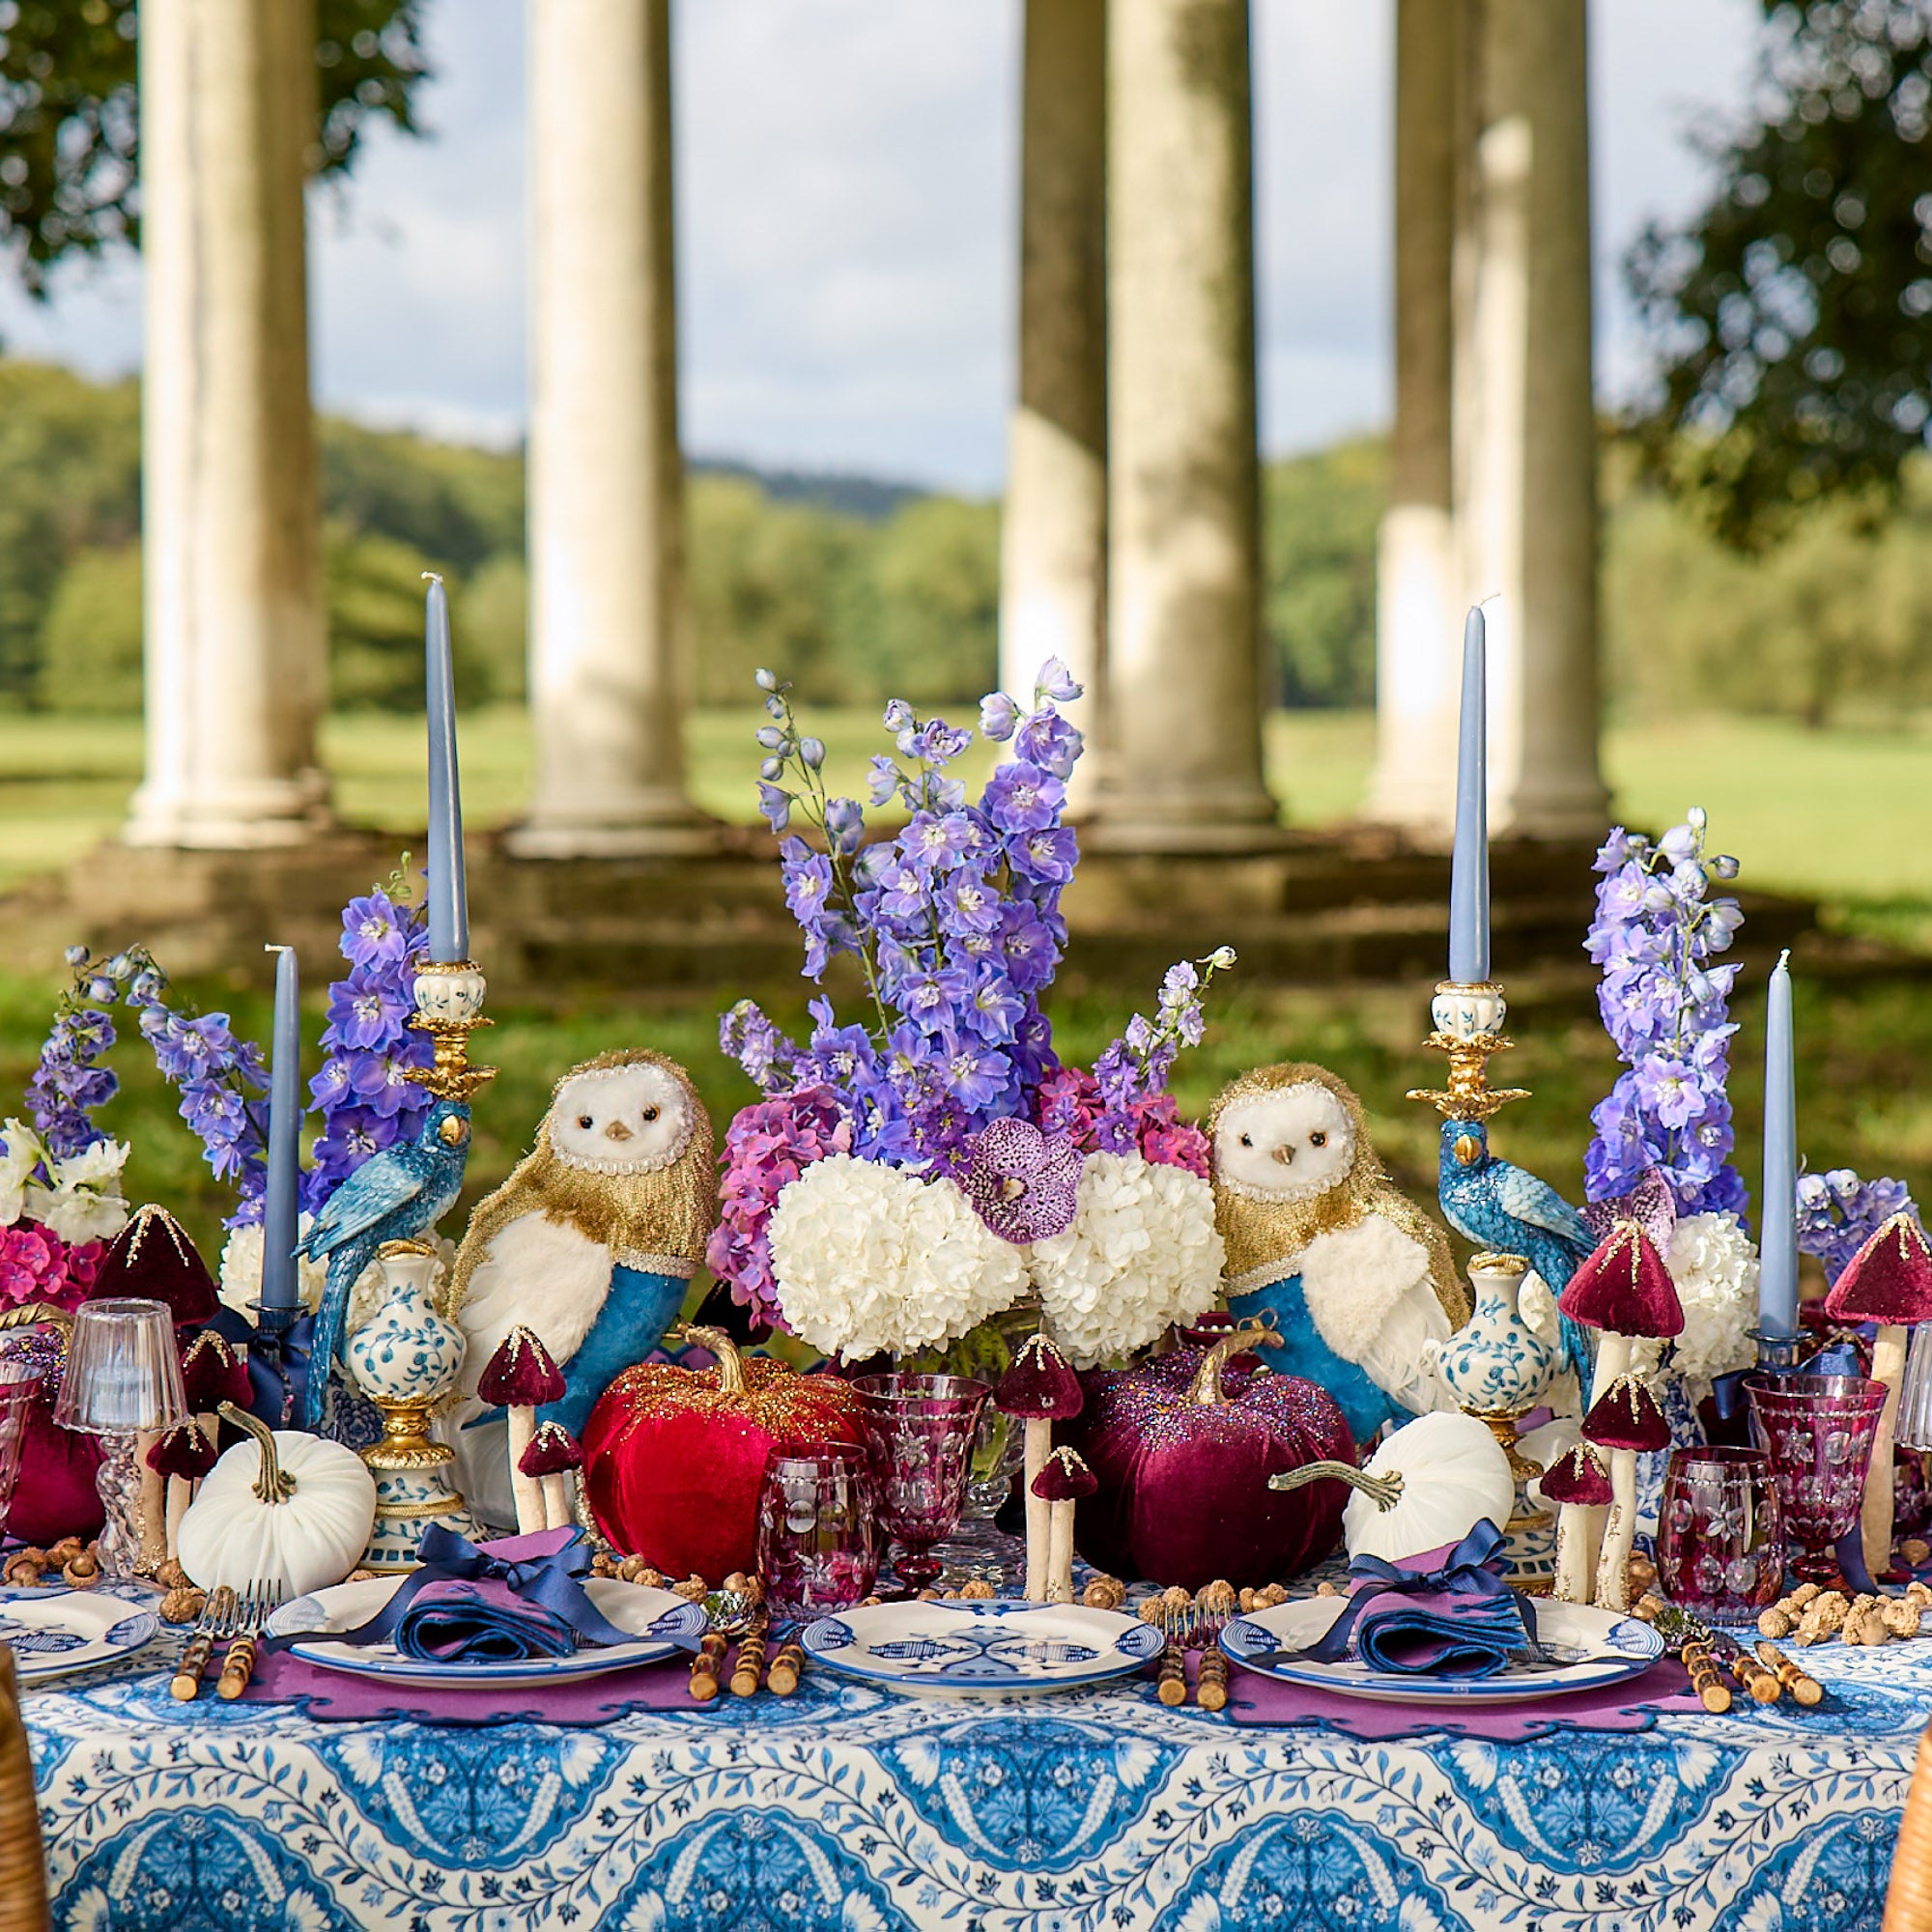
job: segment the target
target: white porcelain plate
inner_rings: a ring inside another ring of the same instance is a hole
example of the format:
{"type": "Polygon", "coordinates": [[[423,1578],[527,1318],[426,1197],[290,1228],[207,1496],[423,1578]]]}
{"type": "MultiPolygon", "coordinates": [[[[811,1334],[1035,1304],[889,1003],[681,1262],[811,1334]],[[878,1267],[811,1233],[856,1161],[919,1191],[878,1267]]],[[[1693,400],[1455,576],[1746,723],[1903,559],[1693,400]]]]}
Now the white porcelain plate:
{"type": "Polygon", "coordinates": [[[1163,1641],[1154,1627],[1119,1613],[1072,1605],[1042,1605],[1014,1603],[914,1601],[861,1607],[815,1621],[799,1639],[809,1654],[841,1672],[912,1693],[952,1695],[1050,1691],[1096,1683],[1135,1670],[1159,1652],[1163,1641]]]}
{"type": "Polygon", "coordinates": [[[1239,1664],[1285,1682],[1338,1694],[1403,1704],[1450,1705],[1525,1701],[1606,1687],[1639,1676],[1663,1652],[1663,1640],[1654,1629],[1636,1619],[1596,1607],[1540,1600],[1533,1603],[1541,1660],[1525,1654],[1493,1676],[1475,1680],[1380,1672],[1351,1655],[1331,1662],[1286,1659],[1277,1654],[1305,1648],[1317,1642],[1346,1607],[1346,1596],[1293,1600],[1267,1610],[1232,1618],[1222,1633],[1221,1645],[1239,1664]]]}
{"type": "Polygon", "coordinates": [[[288,1646],[290,1654],[326,1668],[416,1688],[526,1688],[600,1675],[662,1659],[680,1649],[695,1649],[707,1625],[703,1608],[665,1590],[606,1578],[586,1578],[583,1585],[593,1605],[611,1625],[635,1635],[625,1645],[585,1646],[563,1658],[488,1662],[430,1662],[406,1656],[389,1643],[353,1644],[332,1640],[331,1634],[353,1630],[377,1615],[405,1578],[384,1577],[335,1586],[291,1602],[270,1615],[267,1629],[271,1636],[300,1638],[288,1646]]]}
{"type": "Polygon", "coordinates": [[[38,1587],[16,1592],[0,1592],[0,1640],[13,1650],[17,1674],[22,1684],[71,1673],[101,1669],[125,1660],[159,1631],[159,1616],[118,1596],[68,1590],[53,1591],[38,1587]]]}

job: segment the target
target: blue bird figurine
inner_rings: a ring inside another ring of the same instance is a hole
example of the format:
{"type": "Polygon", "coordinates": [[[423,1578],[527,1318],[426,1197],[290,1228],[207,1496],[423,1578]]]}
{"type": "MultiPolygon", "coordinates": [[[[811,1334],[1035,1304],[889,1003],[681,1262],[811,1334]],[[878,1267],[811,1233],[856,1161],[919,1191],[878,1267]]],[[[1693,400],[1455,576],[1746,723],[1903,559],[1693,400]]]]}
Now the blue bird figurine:
{"type": "Polygon", "coordinates": [[[327,1262],[327,1285],[315,1321],[304,1393],[303,1427],[314,1430],[322,1421],[328,1376],[341,1355],[351,1290],[385,1241],[420,1236],[452,1208],[462,1188],[470,1138],[469,1108],[464,1101],[442,1097],[433,1101],[414,1141],[395,1145],[371,1157],[342,1183],[319,1213],[297,1253],[327,1262]]]}
{"type": "MultiPolygon", "coordinates": [[[[1437,1197],[1445,1219],[1459,1234],[1487,1249],[1518,1255],[1526,1260],[1554,1295],[1560,1295],[1574,1272],[1595,1244],[1583,1215],[1543,1179],[1490,1152],[1484,1122],[1448,1118],[1441,1123],[1437,1197]]],[[[1575,1370],[1586,1400],[1589,1387],[1589,1341],[1582,1327],[1564,1315],[1560,1326],[1565,1364],[1575,1370]]]]}

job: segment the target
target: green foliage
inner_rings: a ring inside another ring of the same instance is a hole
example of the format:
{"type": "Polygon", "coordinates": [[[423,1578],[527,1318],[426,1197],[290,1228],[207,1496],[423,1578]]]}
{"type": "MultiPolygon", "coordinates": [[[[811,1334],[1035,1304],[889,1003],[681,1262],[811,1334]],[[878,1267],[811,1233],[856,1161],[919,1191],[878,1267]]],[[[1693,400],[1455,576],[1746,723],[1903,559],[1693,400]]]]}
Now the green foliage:
{"type": "Polygon", "coordinates": [[[1932,466],[1920,458],[1903,471],[1898,512],[1876,526],[1852,503],[1825,503],[1796,522],[1780,544],[1764,556],[1744,556],[1716,539],[1693,509],[1643,489],[1625,496],[1607,521],[1604,593],[1610,687],[1621,704],[1655,718],[1691,707],[1785,717],[1818,727],[1842,715],[1889,713],[1932,701],[1932,466]]]}
{"type": "Polygon", "coordinates": [[[1727,543],[1751,550],[1783,533],[1803,507],[1832,496],[1871,510],[1894,497],[1905,458],[1922,447],[1932,412],[1932,197],[1926,193],[1932,111],[1932,7],[1924,0],[1763,0],[1767,18],[1752,119],[1732,138],[1699,142],[1719,177],[1709,205],[1682,229],[1650,228],[1631,253],[1628,277],[1661,346],[1660,391],[1648,424],[1653,466],[1675,489],[1691,496],[1727,543]]]}
{"type": "Polygon", "coordinates": [[[69,561],[89,544],[126,544],[138,529],[139,493],[138,397],[131,382],[101,387],[45,363],[0,361],[0,701],[30,701],[39,686],[43,623],[61,573],[69,561]]]}
{"type": "Polygon", "coordinates": [[[433,441],[408,432],[379,431],[339,419],[325,419],[320,426],[323,496],[327,513],[363,530],[379,531],[411,545],[452,573],[470,573],[495,555],[522,553],[525,518],[524,469],[521,454],[433,441]]]}
{"type": "Polygon", "coordinates": [[[43,629],[37,698],[47,710],[95,715],[140,710],[142,691],[142,563],[139,544],[130,542],[110,548],[92,546],[81,549],[62,572],[49,603],[43,629]]]}
{"type": "Polygon", "coordinates": [[[933,497],[908,503],[880,526],[866,580],[855,587],[857,610],[847,633],[843,664],[849,697],[877,699],[898,695],[918,703],[971,701],[997,683],[999,512],[994,504],[933,497]]]}
{"type": "Polygon", "coordinates": [[[452,626],[478,684],[480,703],[520,704],[525,697],[527,626],[527,578],[522,555],[498,552],[453,589],[452,626]]]}
{"type": "Polygon", "coordinates": [[[1264,476],[1263,542],[1264,560],[1264,624],[1278,673],[1280,701],[1293,708],[1354,707],[1374,702],[1377,532],[1386,495],[1386,447],[1380,440],[1361,440],[1269,466],[1264,476]]]}
{"type": "MultiPolygon", "coordinates": [[[[7,0],[0,7],[0,238],[28,292],[43,297],[50,269],[69,255],[97,255],[116,241],[138,242],[138,105],[136,84],[137,0],[7,0]]],[[[312,166],[322,176],[349,170],[369,121],[378,116],[413,132],[412,93],[426,73],[419,35],[425,0],[317,0],[318,111],[312,166]]]]}

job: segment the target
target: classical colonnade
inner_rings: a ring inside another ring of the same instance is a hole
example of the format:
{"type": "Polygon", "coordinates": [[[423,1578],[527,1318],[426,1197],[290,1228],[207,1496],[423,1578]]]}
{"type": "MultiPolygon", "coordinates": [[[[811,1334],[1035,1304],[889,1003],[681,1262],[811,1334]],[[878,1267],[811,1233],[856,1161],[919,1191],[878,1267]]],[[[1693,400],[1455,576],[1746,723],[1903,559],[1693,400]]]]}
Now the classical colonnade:
{"type": "MultiPolygon", "coordinates": [[[[1123,851],[1254,851],[1278,838],[1264,768],[1248,0],[1026,0],[1018,379],[1002,547],[1002,678],[1015,690],[1056,653],[1088,684],[1090,840],[1123,851]]],[[[1435,832],[1450,801],[1460,606],[1493,591],[1492,810],[1497,828],[1560,837],[1599,829],[1605,801],[1596,763],[1595,503],[1583,0],[1397,0],[1396,388],[1391,503],[1381,540],[1375,816],[1435,832]]],[[[147,844],[239,846],[296,842],[327,822],[315,736],[327,696],[314,438],[309,406],[302,191],[313,99],[312,20],[302,0],[143,0],[140,48],[145,271],[144,498],[148,762],[128,837],[147,844]]],[[[531,857],[700,852],[710,831],[688,798],[681,743],[690,638],[678,417],[668,0],[528,0],[532,329],[528,471],[533,796],[511,848],[531,857]]]]}

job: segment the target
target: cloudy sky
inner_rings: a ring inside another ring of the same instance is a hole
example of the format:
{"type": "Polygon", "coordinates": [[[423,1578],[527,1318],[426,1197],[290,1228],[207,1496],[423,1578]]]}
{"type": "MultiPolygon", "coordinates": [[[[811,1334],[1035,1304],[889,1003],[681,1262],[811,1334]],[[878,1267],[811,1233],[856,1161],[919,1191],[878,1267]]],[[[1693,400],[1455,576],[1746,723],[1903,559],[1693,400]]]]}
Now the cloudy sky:
{"type": "MultiPolygon", "coordinates": [[[[980,492],[999,487],[1011,360],[1020,0],[680,0],[676,10],[677,164],[686,442],[695,453],[808,469],[855,470],[980,492]]],[[[518,437],[526,412],[522,0],[438,0],[430,27],[437,80],[420,101],[428,141],[377,136],[353,183],[313,201],[315,384],[327,409],[496,442],[518,437]]],[[[1392,0],[1254,0],[1263,436],[1271,454],[1382,422],[1387,412],[1388,168],[1392,0]]],[[[1601,388],[1625,393],[1642,366],[1615,264],[1645,220],[1694,207],[1702,180],[1683,134],[1736,111],[1749,78],[1756,0],[1598,0],[1593,9],[1593,124],[1601,388]]],[[[126,260],[68,275],[50,311],[0,289],[0,334],[15,352],[54,355],[102,374],[138,362],[138,265],[126,260]]]]}

